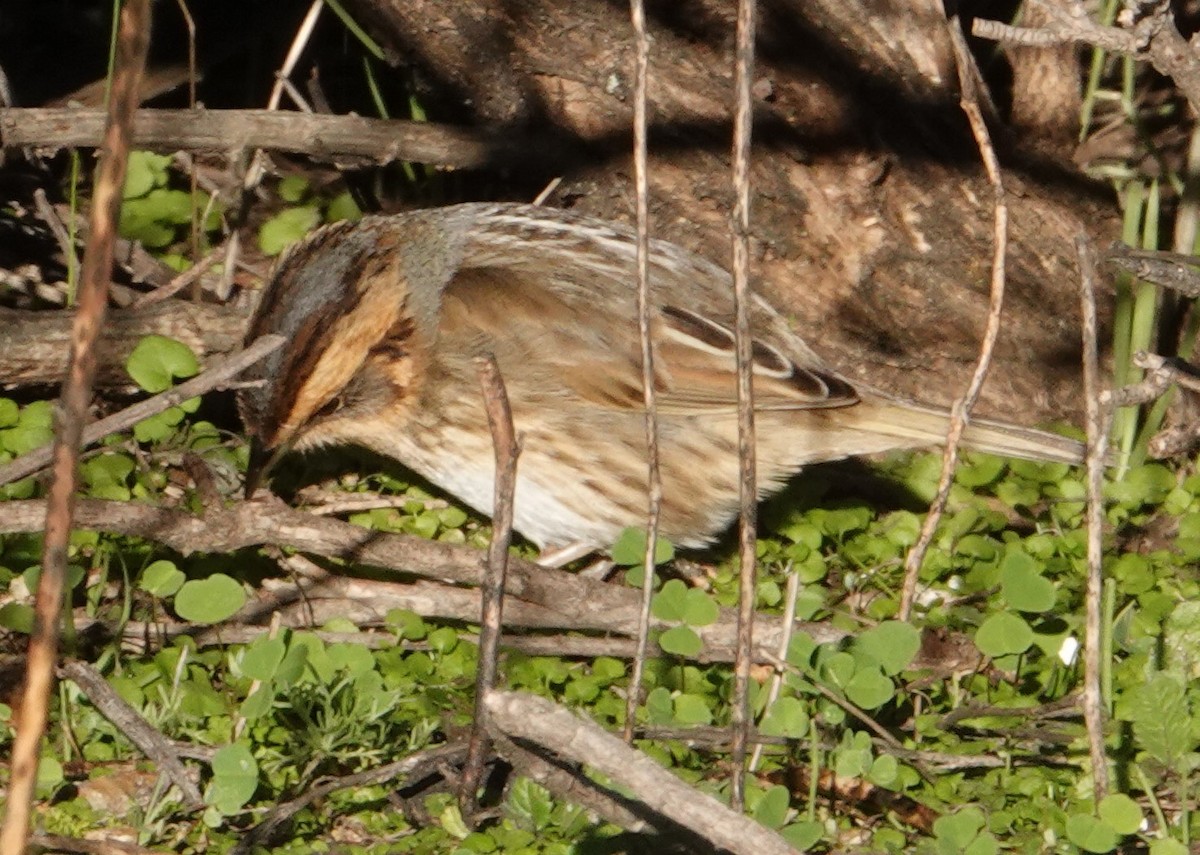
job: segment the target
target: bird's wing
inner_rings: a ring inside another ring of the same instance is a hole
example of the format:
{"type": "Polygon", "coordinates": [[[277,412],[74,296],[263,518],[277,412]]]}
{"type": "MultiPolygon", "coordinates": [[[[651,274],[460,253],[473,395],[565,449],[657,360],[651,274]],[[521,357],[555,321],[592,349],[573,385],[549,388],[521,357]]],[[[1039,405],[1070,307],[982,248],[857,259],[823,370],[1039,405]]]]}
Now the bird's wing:
{"type": "MultiPolygon", "coordinates": [[[[493,352],[509,384],[537,388],[544,397],[569,394],[598,407],[640,410],[643,404],[641,360],[634,296],[628,282],[606,281],[605,271],[589,270],[585,289],[566,272],[530,274],[519,266],[461,268],[443,292],[439,339],[454,352],[493,352]]],[[[735,336],[726,325],[691,309],[666,304],[655,308],[652,321],[657,399],[662,412],[699,415],[736,412],[735,336]]],[[[815,409],[848,406],[859,399],[849,383],[822,369],[800,367],[769,343],[753,341],[755,409],[815,409]]]]}

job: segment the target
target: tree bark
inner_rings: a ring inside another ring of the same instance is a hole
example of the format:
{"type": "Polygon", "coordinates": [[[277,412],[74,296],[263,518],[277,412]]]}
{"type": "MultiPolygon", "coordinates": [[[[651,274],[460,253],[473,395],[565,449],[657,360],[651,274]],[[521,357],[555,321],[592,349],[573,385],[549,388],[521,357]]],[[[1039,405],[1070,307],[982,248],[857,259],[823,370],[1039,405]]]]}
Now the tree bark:
{"type": "MultiPolygon", "coordinates": [[[[137,312],[118,310],[109,312],[98,345],[98,387],[128,387],[134,384],[124,368],[125,361],[142,336],[156,334],[178,339],[189,346],[201,360],[231,352],[241,347],[247,315],[237,308],[170,300],[137,312]]],[[[30,311],[0,308],[0,388],[58,383],[65,374],[70,342],[72,310],[30,311]]]]}

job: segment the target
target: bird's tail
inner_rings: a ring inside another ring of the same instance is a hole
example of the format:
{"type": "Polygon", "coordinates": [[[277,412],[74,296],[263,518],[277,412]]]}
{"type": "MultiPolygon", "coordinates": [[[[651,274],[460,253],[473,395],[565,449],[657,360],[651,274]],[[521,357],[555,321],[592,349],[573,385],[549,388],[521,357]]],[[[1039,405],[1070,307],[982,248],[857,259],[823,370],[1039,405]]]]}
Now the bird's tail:
{"type": "MultiPolygon", "coordinates": [[[[962,442],[966,448],[993,454],[1030,460],[1082,464],[1087,454],[1084,443],[1048,431],[1020,426],[996,420],[972,417],[964,432],[962,442]]],[[[884,431],[897,440],[896,447],[916,447],[935,443],[948,432],[950,421],[949,413],[942,409],[915,404],[887,401],[885,406],[892,411],[884,418],[872,421],[871,429],[884,431]]]]}
{"type": "Polygon", "coordinates": [[[1073,464],[1083,464],[1086,458],[1086,447],[1084,443],[1051,432],[984,419],[972,419],[964,433],[964,442],[969,448],[989,453],[1037,461],[1049,461],[1073,464]]]}
{"type": "MultiPolygon", "coordinates": [[[[849,406],[804,411],[793,415],[787,426],[787,459],[796,466],[859,455],[913,448],[926,448],[944,443],[950,427],[950,414],[944,409],[872,394],[849,406]]],[[[1079,464],[1084,463],[1086,450],[1083,443],[1050,432],[990,419],[972,418],[962,436],[962,447],[1013,458],[1079,464]]]]}

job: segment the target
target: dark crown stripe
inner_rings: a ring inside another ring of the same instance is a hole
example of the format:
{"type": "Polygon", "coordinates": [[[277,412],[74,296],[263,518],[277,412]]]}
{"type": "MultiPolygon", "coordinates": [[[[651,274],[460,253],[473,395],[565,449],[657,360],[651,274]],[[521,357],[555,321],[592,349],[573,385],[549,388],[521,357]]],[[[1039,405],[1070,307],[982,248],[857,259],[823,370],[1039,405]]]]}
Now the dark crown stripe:
{"type": "Polygon", "coordinates": [[[265,291],[247,336],[247,341],[268,333],[279,333],[289,339],[289,346],[273,353],[259,364],[250,379],[268,379],[263,388],[247,390],[243,397],[244,416],[260,432],[262,441],[273,442],[277,428],[290,416],[290,409],[324,351],[329,328],[341,317],[354,311],[361,299],[358,283],[371,253],[374,229],[367,227],[351,228],[351,224],[338,224],[319,231],[293,248],[280,260],[265,291]]]}

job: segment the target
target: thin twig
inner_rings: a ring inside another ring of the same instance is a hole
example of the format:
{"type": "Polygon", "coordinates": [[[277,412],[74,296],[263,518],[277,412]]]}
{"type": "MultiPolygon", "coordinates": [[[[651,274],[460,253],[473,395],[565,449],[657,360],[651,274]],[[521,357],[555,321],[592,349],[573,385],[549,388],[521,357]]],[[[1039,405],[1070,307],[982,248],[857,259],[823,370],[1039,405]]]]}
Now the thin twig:
{"type": "Polygon", "coordinates": [[[757,586],[756,542],[757,508],[756,446],[753,392],[753,336],[750,324],[751,293],[750,286],[750,166],[752,123],[752,93],[757,10],[756,0],[738,0],[734,85],[736,100],[733,148],[733,180],[735,199],[733,217],[732,268],[734,292],[738,419],[739,490],[740,507],[739,528],[740,573],[737,648],[731,715],[732,741],[731,806],[740,812],[744,803],[744,778],[748,732],[751,722],[749,707],[749,684],[753,653],[752,639],[757,586]]]}
{"type": "MultiPolygon", "coordinates": [[[[93,840],[70,837],[62,835],[35,834],[30,837],[30,844],[42,852],[67,853],[74,855],[167,855],[166,851],[146,848],[114,839],[93,840]]],[[[114,830],[113,837],[121,832],[114,830]]]]}
{"type": "Polygon", "coordinates": [[[1096,307],[1095,302],[1095,253],[1086,235],[1082,234],[1075,239],[1080,268],[1080,293],[1082,317],[1084,394],[1087,411],[1088,453],[1087,462],[1087,560],[1083,709],[1088,734],[1095,803],[1099,803],[1108,792],[1108,769],[1104,743],[1105,712],[1101,689],[1102,537],[1104,513],[1102,490],[1109,431],[1113,408],[1100,402],[1096,307]]]}
{"type": "Polygon", "coordinates": [[[607,791],[577,768],[569,768],[561,762],[557,763],[530,748],[521,746],[497,731],[493,731],[497,751],[521,776],[529,778],[543,786],[560,798],[582,807],[607,821],[634,833],[648,833],[654,830],[642,815],[641,806],[618,794],[607,791]]]}
{"type": "Polygon", "coordinates": [[[193,811],[203,808],[203,799],[196,784],[188,774],[171,743],[136,710],[121,698],[98,671],[85,662],[67,662],[60,669],[60,675],[74,682],[83,692],[95,708],[118,728],[122,734],[159,767],[160,771],[178,788],[187,807],[193,811]]]}
{"type": "Polygon", "coordinates": [[[1076,0],[1066,3],[1035,0],[1040,8],[1049,14],[1049,23],[1036,29],[1015,27],[996,21],[977,18],[973,21],[973,35],[1011,44],[1038,46],[1071,43],[1085,44],[1150,62],[1158,72],[1173,79],[1195,111],[1200,111],[1200,68],[1195,61],[1195,53],[1180,31],[1170,2],[1158,2],[1140,5],[1137,9],[1126,8],[1118,18],[1123,27],[1105,26],[1091,21],[1083,3],[1076,0]]]}
{"type": "Polygon", "coordinates": [[[502,628],[504,591],[507,577],[508,551],[511,544],[519,442],[515,434],[512,412],[502,376],[494,357],[490,355],[476,360],[477,368],[494,449],[495,465],[493,524],[487,560],[481,582],[481,622],[474,716],[467,757],[459,783],[459,802],[464,816],[469,817],[475,812],[476,798],[485,758],[488,751],[486,698],[495,688],[502,628]]]}
{"type": "MultiPolygon", "coordinates": [[[[227,154],[230,149],[264,149],[304,155],[319,162],[352,162],[364,165],[382,165],[397,162],[416,162],[463,169],[552,162],[562,155],[561,144],[512,132],[479,131],[453,125],[346,115],[307,114],[296,111],[145,109],[138,111],[135,146],[167,153],[185,151],[227,154]]],[[[0,147],[39,146],[45,148],[92,147],[100,145],[103,131],[103,111],[91,109],[57,108],[0,108],[0,147]]]]}
{"type": "Polygon", "coordinates": [[[947,23],[950,39],[954,49],[960,88],[960,105],[967,118],[994,194],[993,204],[994,228],[989,311],[976,365],[966,391],[954,408],[946,441],[938,490],[927,515],[917,542],[907,555],[898,618],[907,621],[911,615],[921,566],[947,503],[957,462],[961,438],[990,368],[1000,328],[1006,279],[1006,259],[1008,240],[1008,211],[999,163],[980,107],[976,88],[979,75],[967,45],[957,16],[952,16],[947,23]]]}
{"type": "MultiPolygon", "coordinates": [[[[247,220],[252,192],[260,183],[265,172],[265,152],[259,147],[251,155],[242,181],[238,187],[232,218],[234,226],[230,231],[225,248],[223,273],[217,289],[217,296],[222,300],[227,299],[232,291],[233,275],[240,252],[241,229],[237,227],[247,220]]],[[[284,90],[283,82],[292,72],[311,36],[323,4],[323,0],[314,0],[300,25],[278,74],[267,105],[267,112],[277,111],[284,90]]],[[[243,151],[235,161],[239,164],[245,163],[243,151]]]]}
{"type": "Polygon", "coordinates": [[[563,176],[556,176],[550,180],[534,198],[530,204],[542,206],[550,196],[562,182],[563,176]]]}
{"type": "Polygon", "coordinates": [[[170,282],[140,296],[126,308],[130,311],[137,311],[169,298],[190,285],[199,282],[200,278],[224,256],[223,250],[219,248],[210,252],[185,271],[172,278],[170,282]]]}
{"type": "MultiPolygon", "coordinates": [[[[197,105],[196,96],[197,72],[196,53],[196,24],[185,0],[176,0],[188,34],[188,61],[187,65],[188,105],[189,109],[195,109],[197,105]]],[[[200,212],[197,204],[199,189],[197,170],[190,170],[189,175],[191,206],[190,250],[193,261],[199,256],[202,225],[208,215],[208,210],[200,212]]],[[[196,301],[200,300],[201,290],[197,277],[191,298],[196,301]]],[[[211,207],[215,202],[215,198],[210,198],[206,207],[211,207]]]]}
{"type": "Polygon", "coordinates": [[[91,229],[84,255],[68,372],[56,414],[56,439],[53,455],[55,475],[49,490],[41,575],[35,605],[35,621],[29,645],[25,684],[12,751],[11,772],[4,823],[0,833],[0,854],[17,855],[24,853],[30,829],[30,817],[40,745],[46,727],[49,697],[54,676],[71,526],[77,485],[80,442],[88,411],[97,362],[95,345],[103,324],[133,118],[149,40],[150,0],[128,0],[120,9],[116,58],[109,110],[109,125],[94,191],[91,229]]]}
{"type": "MultiPolygon", "coordinates": [[[[282,65],[276,75],[276,80],[269,97],[266,109],[270,111],[278,111],[285,89],[285,85],[298,62],[311,37],[324,4],[323,0],[314,0],[302,21],[290,45],[282,65]]],[[[257,149],[251,159],[251,165],[247,173],[243,186],[244,191],[248,192],[258,184],[264,173],[262,162],[263,150],[257,149]]]]}
{"type": "Polygon", "coordinates": [[[74,274],[79,268],[80,262],[76,248],[64,224],[42,188],[38,188],[34,192],[35,207],[39,216],[51,230],[68,267],[68,282],[74,281],[74,274]]]}
{"type": "MultiPolygon", "coordinates": [[[[126,408],[86,427],[81,434],[81,448],[86,448],[108,435],[125,429],[151,416],[217,388],[282,345],[286,339],[277,335],[262,336],[244,350],[217,361],[205,372],[171,389],[126,408]]],[[[53,450],[50,445],[30,451],[0,467],[0,485],[24,478],[39,471],[51,462],[53,450]]]]}
{"type": "MultiPolygon", "coordinates": [[[[788,579],[785,597],[785,609],[783,617],[783,631],[776,653],[780,661],[785,661],[790,643],[795,616],[800,575],[789,562],[787,569],[788,579]]],[[[780,694],[785,670],[777,664],[773,673],[766,702],[763,706],[763,716],[768,713],[780,694]]],[[[753,773],[757,768],[762,756],[764,744],[759,740],[755,745],[748,767],[753,773]]]]}
{"type": "MultiPolygon", "coordinates": [[[[1120,407],[1139,406],[1158,400],[1175,385],[1193,394],[1200,393],[1200,369],[1179,357],[1170,358],[1140,350],[1131,355],[1131,363],[1145,372],[1141,379],[1120,388],[1099,393],[1099,402],[1109,410],[1107,418],[1120,407]]],[[[1200,423],[1188,420],[1162,428],[1147,442],[1147,452],[1153,459],[1161,459],[1189,453],[1200,440],[1200,423]]]]}
{"type": "Polygon", "coordinates": [[[273,807],[257,825],[239,836],[238,842],[230,851],[231,855],[245,855],[271,843],[275,836],[300,811],[338,791],[345,789],[378,786],[402,777],[412,780],[433,772],[440,765],[457,761],[466,751],[461,741],[442,745],[416,752],[401,760],[361,772],[321,781],[296,798],[273,807]]]}
{"type": "Polygon", "coordinates": [[[647,103],[649,44],[643,0],[631,0],[631,16],[635,36],[636,64],[634,117],[634,153],[637,225],[637,294],[647,452],[648,480],[647,530],[641,606],[637,639],[637,649],[626,699],[625,741],[632,743],[641,689],[649,631],[651,603],[654,587],[659,518],[662,500],[662,487],[658,441],[657,402],[655,385],[654,348],[651,325],[649,266],[649,209],[647,103]]]}
{"type": "Polygon", "coordinates": [[[1132,363],[1146,372],[1141,380],[1114,390],[1104,390],[1100,395],[1101,402],[1114,408],[1143,405],[1159,399],[1174,383],[1193,392],[1200,392],[1200,378],[1195,367],[1178,358],[1168,358],[1145,351],[1136,351],[1131,358],[1132,363]]]}
{"type": "MultiPolygon", "coordinates": [[[[866,712],[842,694],[834,691],[817,680],[811,680],[811,684],[816,691],[857,719],[876,735],[880,741],[894,751],[903,750],[903,745],[899,740],[866,712]]],[[[805,677],[802,671],[784,659],[773,654],[765,655],[778,668],[805,677]]],[[[918,762],[914,762],[914,767],[928,782],[933,782],[935,778],[931,771],[918,762]]]]}

